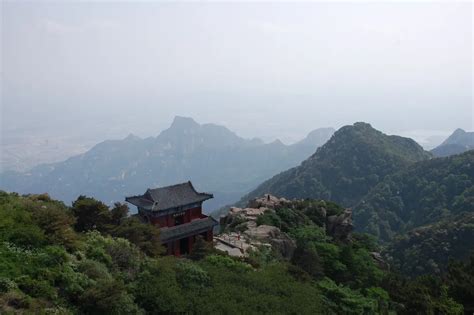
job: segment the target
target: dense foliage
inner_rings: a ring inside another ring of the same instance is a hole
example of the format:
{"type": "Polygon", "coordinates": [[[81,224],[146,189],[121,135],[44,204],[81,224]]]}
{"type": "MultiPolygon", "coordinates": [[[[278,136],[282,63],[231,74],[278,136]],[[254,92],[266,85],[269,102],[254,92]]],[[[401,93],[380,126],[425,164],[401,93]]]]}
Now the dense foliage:
{"type": "Polygon", "coordinates": [[[132,217],[125,216],[124,205],[117,204],[112,210],[97,200],[81,196],[70,209],[60,202],[52,200],[46,195],[19,196],[15,194],[0,193],[0,313],[30,313],[73,314],[77,313],[98,314],[185,313],[223,313],[268,312],[313,313],[321,308],[322,303],[318,288],[311,284],[298,281],[287,272],[285,264],[270,265],[257,271],[248,264],[220,255],[212,254],[208,248],[203,250],[208,252],[194,261],[169,257],[160,257],[161,247],[157,240],[158,230],[150,225],[142,224],[132,217]]]}
{"type": "Polygon", "coordinates": [[[406,169],[388,176],[369,193],[354,210],[355,227],[360,230],[377,236],[382,240],[389,240],[397,233],[403,233],[413,228],[436,222],[444,218],[466,212],[474,212],[474,150],[466,153],[445,158],[439,158],[414,164],[406,169]]]}
{"type": "Polygon", "coordinates": [[[372,128],[368,123],[357,123],[352,126],[346,126],[338,130],[328,142],[317,150],[315,154],[305,161],[299,166],[275,176],[261,185],[255,190],[243,198],[242,203],[257,196],[268,193],[287,198],[306,198],[332,200],[345,206],[354,206],[374,186],[387,175],[407,166],[411,163],[428,159],[431,155],[426,152],[413,140],[396,136],[388,136],[372,128]]]}
{"type": "Polygon", "coordinates": [[[456,272],[443,273],[447,277],[455,277],[455,281],[447,281],[441,277],[427,276],[412,278],[389,271],[388,264],[374,259],[380,249],[375,237],[365,234],[355,233],[350,236],[349,241],[339,241],[330,235],[325,229],[326,222],[320,217],[323,211],[329,216],[341,214],[344,209],[334,203],[320,200],[297,200],[268,212],[257,218],[257,224],[274,225],[287,232],[298,244],[291,262],[290,272],[297,278],[315,281],[321,292],[325,309],[338,314],[353,314],[380,313],[384,314],[394,312],[402,314],[461,314],[463,309],[462,304],[469,308],[472,304],[469,298],[474,287],[470,287],[470,293],[462,294],[461,289],[470,286],[474,280],[474,268],[458,263],[456,272]],[[465,277],[467,282],[463,282],[461,277],[465,277]]]}
{"type": "Polygon", "coordinates": [[[470,259],[465,262],[457,261],[453,261],[450,263],[446,277],[446,281],[448,286],[450,295],[454,297],[458,302],[463,304],[465,313],[470,314],[474,313],[474,255],[471,255],[470,259]]]}
{"type": "Polygon", "coordinates": [[[385,251],[387,257],[390,257],[390,265],[408,275],[435,274],[440,274],[445,271],[450,261],[454,259],[459,260],[464,260],[468,259],[470,255],[474,254],[474,213],[465,213],[459,215],[446,218],[439,222],[418,228],[412,230],[395,238],[388,246],[385,251]]]}
{"type": "Polygon", "coordinates": [[[275,212],[271,211],[268,211],[261,215],[257,218],[257,224],[260,225],[264,224],[279,227],[284,232],[290,232],[296,228],[305,226],[315,224],[321,227],[325,225],[326,216],[329,216],[341,214],[345,209],[333,202],[321,200],[296,200],[291,202],[291,207],[288,205],[281,207],[276,207],[275,212]]]}
{"type": "MultiPolygon", "coordinates": [[[[44,195],[22,196],[0,192],[0,314],[143,314],[148,313],[241,314],[245,313],[298,314],[332,313],[359,314],[387,313],[391,310],[409,314],[412,309],[428,314],[461,314],[463,307],[456,300],[469,306],[471,293],[463,291],[463,277],[473,277],[473,265],[455,264],[445,282],[411,280],[396,277],[378,267],[371,258],[371,251],[378,249],[372,239],[364,235],[354,235],[352,242],[340,243],[328,236],[317,216],[311,215],[325,203],[306,201],[290,211],[275,214],[287,226],[289,233],[298,243],[298,251],[291,262],[285,262],[264,249],[241,261],[219,253],[198,240],[196,250],[189,258],[163,257],[157,229],[128,216],[126,206],[117,204],[111,209],[99,201],[81,196],[69,207],[44,195]],[[293,214],[303,219],[300,225],[292,225],[293,214]]],[[[337,213],[341,207],[327,203],[327,208],[337,213]]]]}

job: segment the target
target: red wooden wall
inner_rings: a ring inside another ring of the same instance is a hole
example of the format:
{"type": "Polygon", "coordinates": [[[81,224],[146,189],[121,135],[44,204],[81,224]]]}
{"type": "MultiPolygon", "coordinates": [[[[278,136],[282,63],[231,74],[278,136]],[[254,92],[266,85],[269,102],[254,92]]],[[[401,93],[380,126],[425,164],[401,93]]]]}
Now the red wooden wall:
{"type": "MultiPolygon", "coordinates": [[[[173,227],[175,224],[175,218],[172,213],[169,215],[151,219],[151,223],[160,227],[173,227]]],[[[184,222],[182,223],[187,223],[192,221],[192,220],[201,218],[206,217],[202,215],[202,207],[194,207],[196,208],[187,209],[184,215],[184,222]]]]}

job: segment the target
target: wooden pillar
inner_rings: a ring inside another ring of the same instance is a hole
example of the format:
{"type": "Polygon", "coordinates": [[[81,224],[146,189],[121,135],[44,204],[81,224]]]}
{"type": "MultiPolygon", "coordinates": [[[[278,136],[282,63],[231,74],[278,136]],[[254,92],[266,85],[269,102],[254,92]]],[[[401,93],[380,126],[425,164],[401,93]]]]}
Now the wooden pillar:
{"type": "Polygon", "coordinates": [[[167,243],[167,254],[170,255],[174,255],[175,247],[175,245],[173,241],[167,243]]]}
{"type": "Polygon", "coordinates": [[[180,255],[180,241],[178,240],[176,241],[174,241],[174,255],[179,257],[180,255]]]}
{"type": "Polygon", "coordinates": [[[188,238],[188,253],[191,253],[194,243],[194,238],[195,237],[191,236],[189,237],[188,238]]]}
{"type": "Polygon", "coordinates": [[[206,234],[206,241],[211,242],[213,239],[213,233],[212,229],[210,230],[208,230],[206,234]]]}

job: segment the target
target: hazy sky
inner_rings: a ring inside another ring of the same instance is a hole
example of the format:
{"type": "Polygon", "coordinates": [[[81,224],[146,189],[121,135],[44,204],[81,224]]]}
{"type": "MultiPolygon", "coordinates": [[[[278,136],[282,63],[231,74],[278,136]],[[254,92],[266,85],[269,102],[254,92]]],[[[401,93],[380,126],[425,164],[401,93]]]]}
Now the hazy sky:
{"type": "Polygon", "coordinates": [[[49,135],[85,135],[101,139],[124,136],[131,132],[143,136],[156,135],[169,125],[175,115],[191,116],[200,122],[221,123],[245,137],[259,136],[269,141],[277,137],[286,142],[294,141],[313,129],[328,126],[338,127],[358,121],[365,121],[386,132],[409,135],[442,133],[460,127],[473,130],[472,11],[471,3],[269,3],[191,3],[41,2],[2,1],[2,136],[9,136],[19,132],[49,135]]]}

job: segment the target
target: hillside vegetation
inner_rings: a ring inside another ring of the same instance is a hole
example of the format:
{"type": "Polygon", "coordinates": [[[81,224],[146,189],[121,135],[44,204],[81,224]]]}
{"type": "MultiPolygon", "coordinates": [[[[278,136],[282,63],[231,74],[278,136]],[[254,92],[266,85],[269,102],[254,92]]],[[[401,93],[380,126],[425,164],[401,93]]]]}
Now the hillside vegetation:
{"type": "Polygon", "coordinates": [[[363,123],[358,123],[353,126],[346,126],[337,131],[333,137],[310,158],[297,167],[282,173],[264,183],[251,193],[242,199],[240,206],[251,197],[266,193],[271,193],[290,198],[301,198],[328,199],[353,208],[354,225],[356,230],[374,235],[378,241],[389,247],[384,252],[394,269],[411,276],[427,274],[441,274],[447,270],[450,260],[466,260],[474,249],[470,219],[470,214],[474,213],[474,150],[444,158],[434,158],[411,140],[394,136],[387,136],[363,123]]]}
{"type": "Polygon", "coordinates": [[[470,256],[474,253],[474,212],[448,217],[438,222],[414,229],[404,234],[397,237],[389,244],[385,250],[385,255],[390,258],[390,263],[392,267],[403,272],[405,274],[413,275],[430,274],[440,274],[446,270],[451,260],[460,260],[467,261],[470,256]]]}
{"type": "Polygon", "coordinates": [[[361,231],[370,233],[386,241],[390,239],[397,233],[403,233],[413,228],[438,221],[446,217],[464,212],[474,212],[474,150],[466,153],[445,158],[439,158],[414,164],[405,169],[388,176],[371,191],[354,209],[355,227],[361,231]]]}
{"type": "MultiPolygon", "coordinates": [[[[453,265],[447,281],[432,277],[409,279],[392,274],[376,265],[369,253],[377,248],[367,236],[357,235],[349,242],[337,242],[326,233],[318,220],[314,221],[310,214],[325,204],[320,202],[302,204],[291,211],[304,219],[300,225],[295,225],[285,210],[275,214],[280,220],[288,223],[289,233],[297,242],[298,254],[290,261],[284,261],[263,248],[247,259],[235,259],[209,248],[204,241],[197,241],[192,255],[183,258],[161,257],[162,248],[157,241],[159,231],[152,226],[143,224],[127,216],[127,207],[118,203],[111,209],[99,201],[85,197],[78,198],[70,208],[46,195],[22,196],[1,192],[0,200],[0,312],[8,314],[135,314],[156,313],[179,314],[240,314],[244,313],[301,314],[333,313],[358,314],[376,314],[396,311],[401,314],[424,313],[462,314],[464,305],[469,306],[469,295],[462,295],[464,282],[459,282],[459,275],[473,279],[472,267],[464,264],[453,265]]],[[[341,209],[335,205],[330,208],[337,212],[341,209]]]]}

